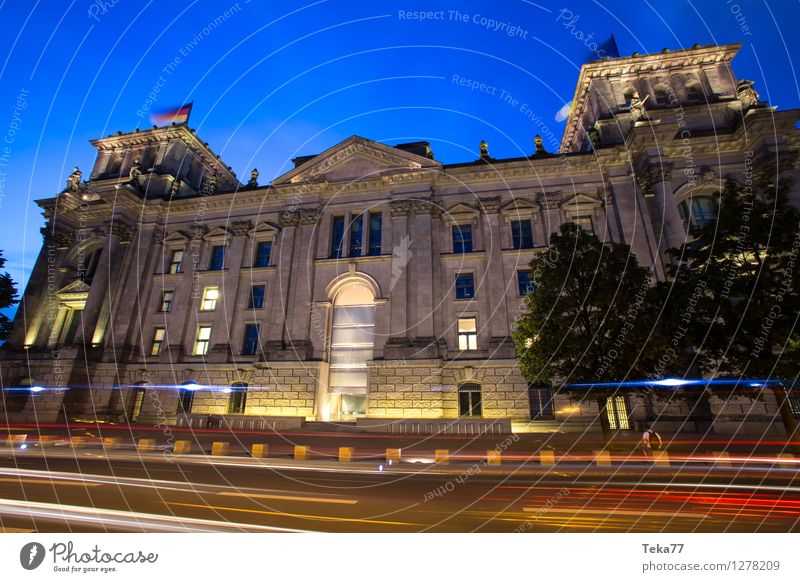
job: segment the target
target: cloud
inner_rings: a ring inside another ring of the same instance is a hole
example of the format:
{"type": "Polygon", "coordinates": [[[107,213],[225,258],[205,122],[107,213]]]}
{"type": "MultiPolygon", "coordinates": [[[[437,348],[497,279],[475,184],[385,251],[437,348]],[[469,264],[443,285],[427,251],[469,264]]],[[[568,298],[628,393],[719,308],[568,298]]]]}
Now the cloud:
{"type": "Polygon", "coordinates": [[[563,106],[555,115],[555,120],[559,122],[564,121],[568,117],[572,103],[571,100],[563,106]]]}

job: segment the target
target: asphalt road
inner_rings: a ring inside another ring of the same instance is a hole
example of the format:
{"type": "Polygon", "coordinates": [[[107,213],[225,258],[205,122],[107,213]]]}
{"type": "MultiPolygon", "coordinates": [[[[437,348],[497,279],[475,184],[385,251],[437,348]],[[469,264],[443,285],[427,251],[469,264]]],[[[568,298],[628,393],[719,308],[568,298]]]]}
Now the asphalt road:
{"type": "Polygon", "coordinates": [[[729,468],[700,464],[682,467],[658,467],[640,462],[601,468],[588,463],[559,463],[556,467],[520,466],[489,467],[481,462],[452,463],[446,467],[407,462],[379,468],[377,460],[345,464],[320,461],[264,460],[235,457],[172,457],[156,454],[140,457],[136,452],[69,449],[16,451],[0,448],[0,528],[9,531],[65,532],[149,531],[504,532],[590,532],[594,531],[643,532],[800,532],[800,471],[795,468],[734,466],[729,468]]]}

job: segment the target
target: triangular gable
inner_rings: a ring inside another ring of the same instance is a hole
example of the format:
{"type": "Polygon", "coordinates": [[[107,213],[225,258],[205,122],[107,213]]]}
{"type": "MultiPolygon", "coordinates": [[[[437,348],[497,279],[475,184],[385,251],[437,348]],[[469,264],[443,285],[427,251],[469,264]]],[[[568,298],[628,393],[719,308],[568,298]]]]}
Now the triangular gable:
{"type": "Polygon", "coordinates": [[[226,229],[222,227],[216,227],[209,231],[203,238],[205,241],[220,242],[232,238],[232,234],[226,229]]]}
{"type": "Polygon", "coordinates": [[[249,237],[257,239],[264,239],[272,237],[276,235],[280,232],[280,228],[275,224],[267,222],[262,222],[258,224],[247,233],[249,237]]]}
{"type": "Polygon", "coordinates": [[[540,206],[536,203],[524,198],[516,198],[501,205],[500,211],[504,213],[527,212],[540,210],[540,206]]]}
{"type": "Polygon", "coordinates": [[[322,181],[333,182],[375,178],[383,174],[418,170],[429,168],[441,168],[440,162],[357,136],[352,136],[279,177],[272,182],[273,186],[285,184],[322,181]]]}
{"type": "Polygon", "coordinates": [[[181,232],[175,231],[163,239],[163,243],[166,245],[181,245],[187,243],[189,240],[189,238],[181,232]]]}
{"type": "Polygon", "coordinates": [[[76,279],[76,280],[59,290],[56,294],[58,296],[73,294],[81,294],[86,293],[90,290],[90,286],[80,279],[76,279]]]}
{"type": "Polygon", "coordinates": [[[602,202],[599,198],[585,194],[579,193],[562,201],[562,207],[571,206],[575,206],[593,208],[601,206],[602,202]]]}

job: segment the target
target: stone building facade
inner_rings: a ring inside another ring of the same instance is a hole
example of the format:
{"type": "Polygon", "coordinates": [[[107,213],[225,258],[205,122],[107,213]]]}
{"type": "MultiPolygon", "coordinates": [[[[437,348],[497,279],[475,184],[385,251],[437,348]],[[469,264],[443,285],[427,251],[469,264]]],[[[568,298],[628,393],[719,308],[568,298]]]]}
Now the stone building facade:
{"type": "MultiPolygon", "coordinates": [[[[597,416],[596,404],[575,402],[542,386],[529,386],[518,370],[510,335],[529,286],[527,266],[564,222],[575,222],[607,241],[629,244],[642,263],[664,278],[665,250],[686,240],[688,223],[706,220],[715,212],[712,195],[726,175],[743,178],[749,163],[780,162],[780,171],[795,176],[798,111],[780,111],[759,100],[750,83],[736,80],[730,64],[740,46],[729,44],[590,62],[581,71],[566,129],[557,154],[537,139],[530,156],[495,160],[484,142],[476,159],[451,165],[438,162],[426,141],[388,146],[355,135],[319,154],[295,159],[295,168],[266,185],[259,185],[256,171],[244,185],[190,128],[183,124],[113,135],[92,142],[98,153],[88,181],[76,169],[63,192],[39,202],[46,220],[43,245],[1,359],[5,417],[12,420],[98,419],[168,424],[201,421],[214,414],[240,427],[297,426],[304,420],[356,421],[371,428],[415,422],[415,431],[436,430],[441,419],[459,419],[460,425],[503,419],[532,430],[584,429],[597,416]]],[[[655,405],[634,396],[614,404],[618,429],[634,428],[655,413],[678,428],[686,424],[685,404],[655,405]]],[[[712,400],[719,427],[748,418],[770,427],[775,410],[771,404],[712,400]]]]}

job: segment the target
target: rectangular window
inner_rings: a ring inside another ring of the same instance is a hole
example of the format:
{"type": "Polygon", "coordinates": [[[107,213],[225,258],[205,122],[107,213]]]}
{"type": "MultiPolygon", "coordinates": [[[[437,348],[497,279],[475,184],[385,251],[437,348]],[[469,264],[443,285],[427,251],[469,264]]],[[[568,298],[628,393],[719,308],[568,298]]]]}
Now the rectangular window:
{"type": "Polygon", "coordinates": [[[219,288],[215,286],[210,287],[204,287],[203,294],[201,304],[201,311],[214,311],[216,308],[217,301],[219,298],[219,288]]]}
{"type": "Polygon", "coordinates": [[[247,390],[246,386],[234,386],[231,388],[228,405],[228,414],[244,414],[246,407],[247,390]]]}
{"type": "Polygon", "coordinates": [[[371,213],[369,216],[369,256],[379,256],[381,253],[382,219],[382,213],[371,213]]]}
{"type": "Polygon", "coordinates": [[[474,277],[472,273],[456,274],[456,299],[470,299],[474,297],[474,277]]]}
{"type": "Polygon", "coordinates": [[[253,267],[265,267],[269,266],[272,247],[272,241],[261,241],[257,243],[255,257],[253,267]]]}
{"type": "Polygon", "coordinates": [[[242,355],[254,355],[258,352],[259,338],[259,324],[246,324],[245,327],[242,351],[242,355]]]}
{"type": "Polygon", "coordinates": [[[472,229],[471,225],[453,225],[452,229],[453,249],[453,253],[467,253],[472,252],[473,248],[472,237],[472,229]]]}
{"type": "Polygon", "coordinates": [[[166,336],[166,328],[155,328],[153,338],[150,354],[152,356],[158,356],[161,352],[166,336]]]}
{"type": "Polygon", "coordinates": [[[792,414],[795,418],[800,418],[800,395],[787,390],[787,397],[786,399],[790,410],[792,414]]]}
{"type": "Polygon", "coordinates": [[[350,233],[349,256],[354,257],[361,256],[362,251],[363,233],[363,215],[356,215],[351,218],[350,233]]]}
{"type": "Polygon", "coordinates": [[[265,291],[265,285],[252,285],[250,291],[250,295],[248,305],[248,309],[260,309],[264,307],[265,291]]]}
{"type": "Polygon", "coordinates": [[[166,290],[162,292],[162,298],[159,311],[161,312],[168,313],[171,311],[171,306],[174,298],[175,290],[166,290]]]}
{"type": "Polygon", "coordinates": [[[224,269],[225,253],[225,245],[216,245],[212,247],[209,269],[213,271],[220,270],[224,269]]]}
{"type": "Polygon", "coordinates": [[[594,232],[593,226],[593,222],[591,216],[587,215],[583,215],[581,216],[575,216],[573,221],[578,227],[586,232],[590,233],[594,232]]]}
{"type": "Polygon", "coordinates": [[[170,256],[170,261],[168,271],[171,275],[172,274],[182,273],[182,264],[184,256],[184,250],[173,250],[170,256]]]}
{"type": "Polygon", "coordinates": [[[529,397],[531,417],[534,420],[546,420],[554,418],[554,408],[553,403],[552,390],[549,386],[540,384],[529,384],[529,397]]]}
{"type": "Polygon", "coordinates": [[[341,258],[343,251],[342,247],[344,236],[344,217],[340,216],[337,216],[332,218],[331,241],[331,245],[330,258],[341,258]]]}
{"type": "Polygon", "coordinates": [[[459,350],[477,350],[477,334],[476,317],[460,317],[457,322],[458,328],[458,342],[459,350]]]}
{"type": "Polygon", "coordinates": [[[524,296],[529,293],[533,293],[535,290],[531,276],[530,272],[521,270],[517,271],[518,287],[518,292],[519,296],[524,296]]]}
{"type": "Polygon", "coordinates": [[[207,354],[209,349],[212,326],[210,325],[199,325],[197,329],[196,338],[194,344],[193,355],[198,355],[203,356],[207,354]]]}
{"type": "Polygon", "coordinates": [[[529,220],[516,220],[511,222],[513,246],[514,249],[528,249],[533,248],[534,245],[531,221],[529,220]]]}

